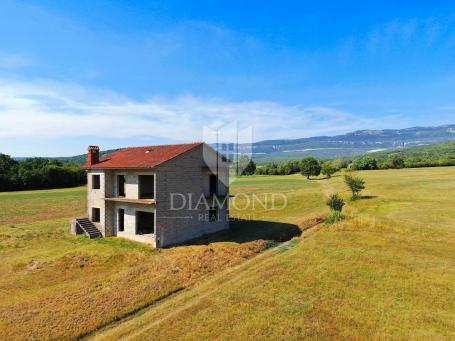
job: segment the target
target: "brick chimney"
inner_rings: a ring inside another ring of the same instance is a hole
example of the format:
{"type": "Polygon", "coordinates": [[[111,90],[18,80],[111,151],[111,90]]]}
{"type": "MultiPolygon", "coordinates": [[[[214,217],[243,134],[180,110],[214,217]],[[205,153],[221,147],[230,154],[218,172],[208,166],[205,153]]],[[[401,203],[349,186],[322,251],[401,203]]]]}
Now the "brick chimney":
{"type": "Polygon", "coordinates": [[[88,151],[87,164],[89,165],[93,165],[99,162],[99,147],[97,146],[90,146],[88,147],[88,151]]]}

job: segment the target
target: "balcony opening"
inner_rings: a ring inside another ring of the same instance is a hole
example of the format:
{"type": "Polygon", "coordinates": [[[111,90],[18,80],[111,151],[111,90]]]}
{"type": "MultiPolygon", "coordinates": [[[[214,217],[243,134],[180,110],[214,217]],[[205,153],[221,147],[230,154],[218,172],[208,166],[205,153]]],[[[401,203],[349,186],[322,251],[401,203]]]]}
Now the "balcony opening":
{"type": "Polygon", "coordinates": [[[209,194],[210,196],[214,196],[217,195],[218,179],[216,175],[214,174],[210,174],[209,177],[209,194]]]}
{"type": "Polygon", "coordinates": [[[92,175],[92,189],[100,189],[100,175],[92,175]]]}
{"type": "Polygon", "coordinates": [[[124,209],[118,209],[118,230],[119,232],[123,232],[124,230],[124,209]]]}
{"type": "Polygon", "coordinates": [[[98,208],[92,207],[92,212],[91,217],[92,222],[98,222],[99,224],[100,220],[100,208],[98,208]]]}
{"type": "Polygon", "coordinates": [[[155,230],[155,226],[154,213],[149,212],[137,211],[136,212],[136,234],[142,235],[143,234],[154,234],[155,230]]]}
{"type": "Polygon", "coordinates": [[[118,196],[121,197],[125,197],[125,176],[123,175],[119,175],[117,176],[118,192],[118,196]]]}
{"type": "Polygon", "coordinates": [[[155,182],[154,175],[140,175],[139,178],[139,198],[142,199],[154,199],[155,197],[155,182]]]}

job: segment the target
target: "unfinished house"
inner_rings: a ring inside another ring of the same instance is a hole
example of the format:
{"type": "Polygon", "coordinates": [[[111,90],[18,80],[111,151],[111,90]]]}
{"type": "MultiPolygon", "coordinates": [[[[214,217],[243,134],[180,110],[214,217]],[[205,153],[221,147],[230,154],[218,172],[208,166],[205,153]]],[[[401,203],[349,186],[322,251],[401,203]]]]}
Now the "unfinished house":
{"type": "Polygon", "coordinates": [[[85,233],[91,237],[116,236],[151,244],[155,247],[163,247],[181,243],[193,238],[228,228],[229,166],[228,161],[214,149],[205,143],[182,144],[123,148],[100,159],[98,146],[89,146],[87,163],[84,167],[88,177],[88,217],[72,220],[71,228],[73,233],[85,233]]]}

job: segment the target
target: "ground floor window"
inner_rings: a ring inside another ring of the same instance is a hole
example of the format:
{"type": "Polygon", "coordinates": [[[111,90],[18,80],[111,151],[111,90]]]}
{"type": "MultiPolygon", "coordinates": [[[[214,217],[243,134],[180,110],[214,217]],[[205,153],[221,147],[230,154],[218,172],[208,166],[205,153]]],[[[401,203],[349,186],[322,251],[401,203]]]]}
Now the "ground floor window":
{"type": "Polygon", "coordinates": [[[209,210],[209,220],[210,222],[217,221],[218,219],[218,207],[211,207],[209,210]]]}
{"type": "Polygon", "coordinates": [[[93,206],[92,211],[92,221],[95,222],[100,222],[100,208],[94,208],[93,206]]]}
{"type": "Polygon", "coordinates": [[[118,230],[121,232],[125,231],[124,230],[124,209],[118,209],[118,230]]]}
{"type": "Polygon", "coordinates": [[[151,234],[155,233],[155,224],[154,213],[150,212],[136,211],[136,234],[151,234]]]}

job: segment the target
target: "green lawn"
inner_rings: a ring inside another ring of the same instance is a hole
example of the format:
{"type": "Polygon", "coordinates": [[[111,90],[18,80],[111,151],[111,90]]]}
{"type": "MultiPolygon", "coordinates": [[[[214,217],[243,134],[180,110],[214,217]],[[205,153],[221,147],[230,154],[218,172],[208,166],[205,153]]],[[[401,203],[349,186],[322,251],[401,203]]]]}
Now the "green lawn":
{"type": "MultiPolygon", "coordinates": [[[[305,233],[289,245],[267,251],[256,257],[210,278],[181,293],[159,303],[134,317],[94,335],[96,339],[117,339],[124,336],[130,339],[237,340],[297,340],[306,339],[325,340],[329,339],[342,340],[455,340],[455,208],[455,168],[433,168],[361,172],[367,183],[366,198],[349,204],[346,210],[349,216],[343,223],[333,226],[323,226],[305,233]]],[[[281,213],[280,219],[295,223],[301,217],[318,212],[313,208],[323,204],[323,195],[344,190],[341,177],[317,181],[302,181],[299,176],[283,177],[258,177],[241,180],[242,185],[234,186],[234,193],[246,188],[253,192],[257,181],[257,191],[264,191],[267,184],[263,182],[270,178],[273,187],[278,185],[291,196],[289,209],[281,213]],[[288,179],[300,181],[298,186],[288,179]]]]}

